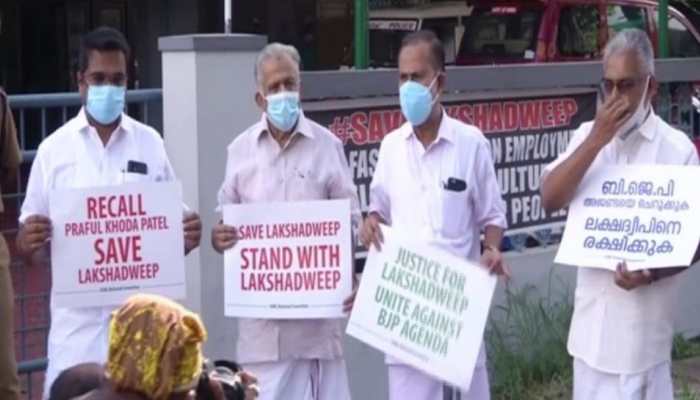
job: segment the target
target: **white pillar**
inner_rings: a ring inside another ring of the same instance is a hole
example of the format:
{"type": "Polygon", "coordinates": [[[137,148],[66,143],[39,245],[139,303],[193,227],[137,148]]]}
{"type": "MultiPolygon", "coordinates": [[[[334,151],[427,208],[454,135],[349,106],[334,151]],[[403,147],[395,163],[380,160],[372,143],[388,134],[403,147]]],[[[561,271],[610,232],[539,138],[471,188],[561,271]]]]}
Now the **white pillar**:
{"type": "Polygon", "coordinates": [[[232,29],[232,0],[224,0],[224,32],[228,34],[229,33],[231,33],[232,29]]]}
{"type": "Polygon", "coordinates": [[[259,119],[260,113],[254,102],[255,87],[253,73],[255,58],[267,42],[266,37],[257,35],[232,35],[216,34],[164,37],[159,39],[159,47],[162,53],[164,134],[167,151],[176,173],[182,182],[185,202],[200,213],[204,227],[201,247],[187,257],[187,305],[201,314],[209,332],[209,338],[205,348],[206,352],[219,358],[234,357],[235,320],[223,317],[223,258],[212,249],[210,242],[210,230],[221,216],[214,211],[217,204],[216,195],[224,176],[227,146],[236,136],[259,119]]]}

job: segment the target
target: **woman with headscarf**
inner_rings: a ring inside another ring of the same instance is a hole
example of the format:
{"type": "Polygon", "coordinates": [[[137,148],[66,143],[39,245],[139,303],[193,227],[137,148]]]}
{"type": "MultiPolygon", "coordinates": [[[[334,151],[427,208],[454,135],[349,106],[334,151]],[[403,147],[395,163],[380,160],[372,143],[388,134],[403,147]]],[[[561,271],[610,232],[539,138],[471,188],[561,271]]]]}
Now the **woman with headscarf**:
{"type": "MultiPolygon", "coordinates": [[[[85,395],[79,400],[192,400],[196,398],[194,390],[197,386],[202,372],[203,358],[201,348],[203,342],[206,338],[206,331],[199,317],[174,301],[158,296],[141,294],[130,297],[125,304],[114,313],[110,324],[108,361],[105,368],[106,384],[101,388],[85,395]]],[[[254,383],[254,378],[244,374],[245,383],[254,383]]],[[[216,385],[216,381],[212,381],[212,385],[216,385]]],[[[214,393],[222,392],[215,389],[214,393]]]]}

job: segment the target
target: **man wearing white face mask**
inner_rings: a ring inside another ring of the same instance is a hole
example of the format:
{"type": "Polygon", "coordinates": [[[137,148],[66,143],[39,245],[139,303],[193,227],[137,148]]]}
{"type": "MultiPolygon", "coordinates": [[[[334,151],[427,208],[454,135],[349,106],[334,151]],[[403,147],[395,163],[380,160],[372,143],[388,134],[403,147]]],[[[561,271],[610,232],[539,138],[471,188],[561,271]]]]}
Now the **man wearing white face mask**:
{"type": "MultiPolygon", "coordinates": [[[[342,144],[331,132],[305,117],[300,105],[300,57],[295,47],[273,43],[265,47],[258,56],[254,73],[257,84],[256,103],[263,112],[261,120],[236,137],[229,147],[225,176],[219,192],[219,205],[260,202],[286,202],[351,198],[353,223],[358,223],[360,217],[356,189],[349,170],[342,144]]],[[[304,400],[349,399],[349,390],[341,344],[342,332],[340,319],[290,320],[269,320],[241,318],[238,325],[239,333],[237,348],[237,360],[260,381],[260,400],[304,400]]],[[[237,240],[236,230],[220,222],[212,231],[212,246],[221,253],[234,246],[237,240]]]]}
{"type": "MultiPolygon", "coordinates": [[[[684,268],[670,268],[629,272],[624,263],[619,263],[615,272],[591,268],[578,268],[574,311],[569,334],[568,349],[574,360],[574,400],[672,400],[671,353],[675,300],[684,268]]],[[[692,143],[685,134],[671,127],[656,115],[651,106],[651,101],[656,92],[653,49],[646,33],[637,29],[622,31],[607,44],[603,58],[604,76],[601,86],[605,99],[600,106],[594,121],[585,123],[575,132],[567,149],[558,159],[545,168],[541,188],[543,205],[550,212],[567,206],[587,173],[611,165],[656,164],[698,165],[698,155],[692,143]]]]}
{"type": "MultiPolygon", "coordinates": [[[[83,106],[77,115],[45,139],[40,145],[32,165],[25,198],[19,219],[20,225],[16,246],[19,254],[27,258],[36,257],[39,262],[48,251],[52,228],[49,213],[50,191],[57,189],[114,186],[129,182],[146,181],[169,181],[175,179],[162,139],[154,129],[138,122],[124,113],[125,96],[128,77],[127,71],[130,49],[122,33],[110,28],[98,28],[84,37],[81,44],[79,69],[77,76],[83,106]]],[[[77,364],[89,362],[103,363],[107,360],[109,319],[114,307],[57,308],[51,305],[51,324],[47,345],[48,366],[44,387],[44,399],[48,396],[51,385],[60,372],[77,364]]],[[[183,215],[185,254],[198,246],[201,235],[201,223],[198,214],[187,211],[183,215]]]]}
{"type": "MultiPolygon", "coordinates": [[[[360,239],[365,246],[373,245],[380,249],[382,240],[380,223],[390,225],[394,230],[437,246],[457,256],[479,263],[493,273],[508,276],[509,272],[502,259],[500,248],[503,232],[506,226],[505,207],[496,178],[489,144],[479,129],[449,117],[439,102],[440,94],[445,85],[444,52],[443,46],[432,31],[421,31],[404,37],[399,55],[400,105],[407,122],[384,138],[370,188],[370,210],[360,234],[360,239]],[[480,240],[482,231],[484,235],[483,252],[480,240]]],[[[436,400],[488,400],[490,396],[485,356],[482,347],[469,391],[462,392],[388,356],[389,399],[436,400]]]]}

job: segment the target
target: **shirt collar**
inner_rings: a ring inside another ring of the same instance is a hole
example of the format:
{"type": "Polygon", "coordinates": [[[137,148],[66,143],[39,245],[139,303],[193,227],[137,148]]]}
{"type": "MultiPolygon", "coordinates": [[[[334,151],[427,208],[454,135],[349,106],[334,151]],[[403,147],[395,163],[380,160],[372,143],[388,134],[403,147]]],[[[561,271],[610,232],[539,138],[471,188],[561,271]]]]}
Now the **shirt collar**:
{"type": "Polygon", "coordinates": [[[650,109],[649,115],[639,128],[639,131],[642,137],[643,137],[649,141],[653,141],[656,135],[657,127],[657,117],[653,109],[650,109]]]}
{"type": "MultiPolygon", "coordinates": [[[[438,130],[438,134],[435,143],[439,142],[440,140],[444,140],[454,145],[455,139],[455,133],[454,133],[451,119],[443,109],[442,114],[442,119],[440,123],[438,130]]],[[[407,140],[412,137],[415,137],[415,133],[412,125],[408,122],[406,122],[401,133],[403,137],[407,140]]]]}
{"type": "MultiPolygon", "coordinates": [[[[76,117],[72,120],[73,126],[74,131],[85,132],[90,126],[87,116],[87,114],[84,107],[82,107],[76,117]]],[[[115,131],[116,132],[122,130],[126,132],[130,132],[133,131],[133,124],[129,117],[126,114],[122,113],[120,118],[120,122],[115,131]]]]}
{"type": "MultiPolygon", "coordinates": [[[[298,133],[312,140],[315,136],[313,132],[312,127],[309,121],[305,116],[303,112],[300,112],[299,118],[294,130],[292,134],[298,133]]],[[[260,139],[263,133],[269,133],[269,127],[268,123],[267,114],[263,112],[260,123],[260,130],[256,134],[256,139],[260,139]]]]}

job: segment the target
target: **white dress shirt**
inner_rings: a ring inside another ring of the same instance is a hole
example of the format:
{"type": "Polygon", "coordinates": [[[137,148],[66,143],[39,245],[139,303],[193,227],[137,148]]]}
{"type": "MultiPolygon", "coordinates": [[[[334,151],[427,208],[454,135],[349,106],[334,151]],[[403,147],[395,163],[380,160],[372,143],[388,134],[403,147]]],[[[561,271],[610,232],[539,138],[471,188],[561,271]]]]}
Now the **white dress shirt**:
{"type": "MultiPolygon", "coordinates": [[[[161,138],[155,130],[122,113],[120,126],[115,130],[106,146],[102,142],[97,132],[88,122],[85,112],[81,110],[78,115],[45,139],[40,145],[31,168],[26,194],[19,219],[21,224],[31,215],[49,216],[49,193],[54,189],[77,188],[109,186],[142,181],[169,181],[175,178],[161,138]],[[126,172],[128,160],[147,164],[147,174],[130,173],[126,172]]],[[[104,363],[107,357],[108,343],[108,325],[111,313],[115,307],[91,307],[75,309],[54,307],[52,301],[51,310],[51,325],[48,338],[47,355],[49,360],[44,389],[44,399],[48,396],[49,387],[62,370],[84,362],[104,363]]]]}
{"type": "Polygon", "coordinates": [[[452,118],[444,112],[436,140],[425,149],[414,133],[412,126],[406,123],[386,136],[382,142],[376,167],[370,187],[370,212],[377,212],[394,230],[406,233],[437,246],[453,254],[478,262],[480,254],[480,233],[485,227],[491,225],[506,229],[505,206],[496,177],[489,144],[479,129],[452,118]],[[467,185],[462,191],[447,190],[445,186],[450,178],[459,179],[467,185]]]}
{"type": "MultiPolygon", "coordinates": [[[[219,192],[219,207],[228,204],[307,201],[329,199],[350,199],[353,225],[358,225],[360,216],[357,193],[340,140],[325,128],[301,115],[295,130],[282,149],[269,132],[265,113],[261,120],[242,133],[229,145],[225,177],[219,192]]],[[[297,320],[240,318],[237,348],[238,362],[245,363],[275,362],[297,359],[334,359],[342,357],[342,328],[340,319],[305,319],[297,320]]]]}
{"type": "MultiPolygon", "coordinates": [[[[574,312],[569,333],[568,350],[573,357],[580,359],[593,368],[610,374],[634,374],[643,372],[670,360],[673,332],[674,308],[680,281],[679,274],[627,292],[614,283],[614,271],[594,268],[578,268],[574,312]]],[[[640,129],[623,141],[616,138],[602,149],[589,168],[587,174],[611,164],[620,165],[641,164],[698,165],[698,157],[696,149],[686,135],[670,126],[652,112],[640,129]]],[[[594,122],[586,122],[575,132],[566,151],[544,169],[543,178],[576,150],[590,133],[594,122]]]]}
{"type": "MultiPolygon", "coordinates": [[[[478,262],[480,257],[480,233],[487,226],[506,228],[505,204],[501,196],[488,141],[478,128],[453,119],[444,112],[436,140],[425,149],[416,136],[411,125],[406,123],[383,139],[370,188],[370,212],[377,212],[393,230],[437,246],[459,257],[478,262]],[[462,181],[466,184],[463,191],[447,190],[446,184],[450,178],[462,181]]],[[[477,366],[483,366],[485,362],[482,351],[477,366]]],[[[387,357],[389,363],[397,363],[393,357],[387,357]]]]}

